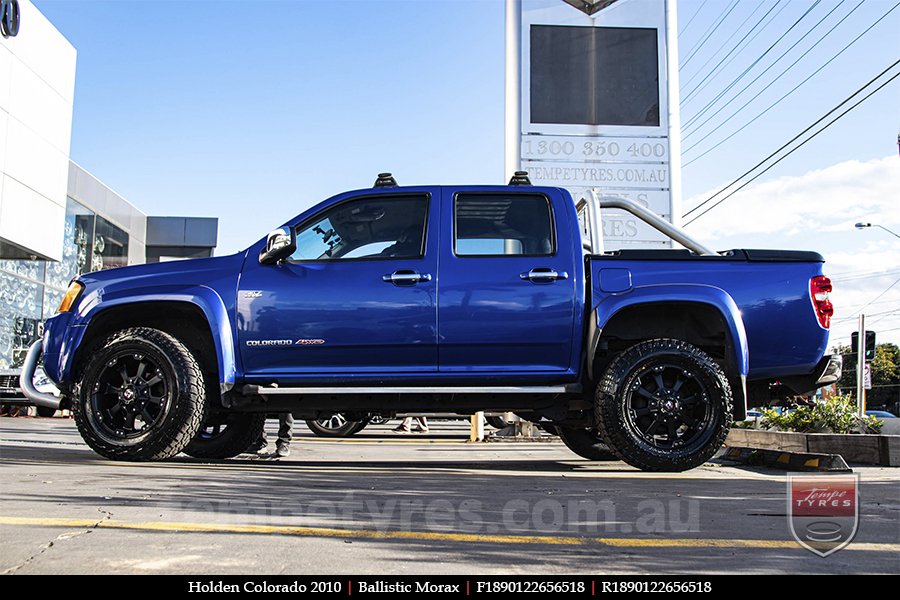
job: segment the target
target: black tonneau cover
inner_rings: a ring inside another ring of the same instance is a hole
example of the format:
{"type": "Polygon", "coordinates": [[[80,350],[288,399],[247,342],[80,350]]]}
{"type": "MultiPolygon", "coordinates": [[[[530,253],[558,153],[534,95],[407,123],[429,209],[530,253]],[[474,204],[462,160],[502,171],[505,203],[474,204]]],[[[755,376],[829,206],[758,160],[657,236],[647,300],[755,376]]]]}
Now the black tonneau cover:
{"type": "Polygon", "coordinates": [[[826,262],[820,253],[809,251],[783,250],[751,249],[738,249],[725,251],[715,255],[698,255],[686,249],[627,249],[614,251],[600,255],[591,255],[589,258],[607,260],[686,260],[709,261],[791,262],[826,262]]]}

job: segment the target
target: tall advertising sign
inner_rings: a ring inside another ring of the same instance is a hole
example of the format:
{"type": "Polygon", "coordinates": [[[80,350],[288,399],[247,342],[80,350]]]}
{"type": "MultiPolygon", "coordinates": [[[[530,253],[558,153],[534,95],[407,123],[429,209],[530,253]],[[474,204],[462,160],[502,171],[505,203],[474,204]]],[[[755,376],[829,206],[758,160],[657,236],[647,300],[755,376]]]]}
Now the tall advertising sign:
{"type": "MultiPolygon", "coordinates": [[[[565,187],[578,199],[596,187],[602,196],[620,196],[636,201],[676,225],[680,218],[680,124],[678,114],[677,43],[674,0],[602,0],[569,2],[565,0],[507,0],[506,31],[506,175],[525,169],[534,184],[565,187]]],[[[669,247],[670,240],[627,213],[611,210],[602,214],[604,249],[669,247]]]]}

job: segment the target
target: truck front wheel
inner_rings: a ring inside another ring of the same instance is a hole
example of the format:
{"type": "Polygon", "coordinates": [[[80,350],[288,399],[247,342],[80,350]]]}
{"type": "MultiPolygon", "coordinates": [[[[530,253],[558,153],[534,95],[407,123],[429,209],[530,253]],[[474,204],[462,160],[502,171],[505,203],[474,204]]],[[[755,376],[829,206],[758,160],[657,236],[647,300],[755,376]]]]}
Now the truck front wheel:
{"type": "Polygon", "coordinates": [[[195,458],[208,459],[225,459],[234,457],[244,452],[253,444],[260,439],[265,425],[266,413],[236,413],[216,412],[209,415],[197,435],[184,449],[184,453],[195,458]]]}
{"type": "Polygon", "coordinates": [[[79,371],[72,407],[75,422],[85,442],[98,454],[114,460],[143,461],[166,459],[180,453],[197,434],[205,418],[206,406],[203,375],[199,364],[184,344],[168,333],[147,327],[135,327],[117,332],[92,349],[79,371]]]}
{"type": "Polygon", "coordinates": [[[629,464],[645,471],[683,471],[699,466],[712,457],[723,444],[731,425],[732,397],[730,385],[720,366],[707,354],[693,345],[675,339],[655,339],[639,343],[620,354],[609,366],[597,386],[595,403],[596,415],[602,437],[619,457],[629,464]]]}

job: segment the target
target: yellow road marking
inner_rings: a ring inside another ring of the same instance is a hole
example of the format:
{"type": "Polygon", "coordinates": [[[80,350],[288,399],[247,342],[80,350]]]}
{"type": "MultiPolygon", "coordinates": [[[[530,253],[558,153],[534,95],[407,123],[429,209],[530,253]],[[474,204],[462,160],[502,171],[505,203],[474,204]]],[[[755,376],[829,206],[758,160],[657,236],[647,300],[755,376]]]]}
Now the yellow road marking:
{"type": "MultiPolygon", "coordinates": [[[[622,548],[739,548],[762,549],[801,549],[799,544],[790,540],[732,539],[646,538],[548,536],[506,535],[411,531],[386,531],[293,526],[247,525],[181,522],[130,522],[115,520],[98,521],[87,519],[60,518],[7,517],[0,516],[0,525],[91,528],[128,530],[203,533],[271,534],[289,536],[397,540],[480,543],[535,544],[581,546],[594,544],[622,548]]],[[[851,551],[900,552],[900,544],[882,543],[851,543],[845,550],[851,551]]]]}

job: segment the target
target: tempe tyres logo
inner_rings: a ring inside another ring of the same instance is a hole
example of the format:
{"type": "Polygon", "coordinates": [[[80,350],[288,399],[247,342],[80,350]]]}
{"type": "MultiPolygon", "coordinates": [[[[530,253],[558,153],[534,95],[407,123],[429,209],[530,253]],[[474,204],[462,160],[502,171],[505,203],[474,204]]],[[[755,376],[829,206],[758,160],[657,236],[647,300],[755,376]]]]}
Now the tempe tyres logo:
{"type": "Polygon", "coordinates": [[[856,535],[858,524],[858,474],[848,475],[816,476],[788,476],[788,515],[791,532],[795,540],[805,548],[820,556],[825,557],[847,546],[856,535]]]}
{"type": "Polygon", "coordinates": [[[20,8],[18,0],[0,0],[0,33],[4,37],[14,37],[19,33],[20,19],[20,8]]]}

